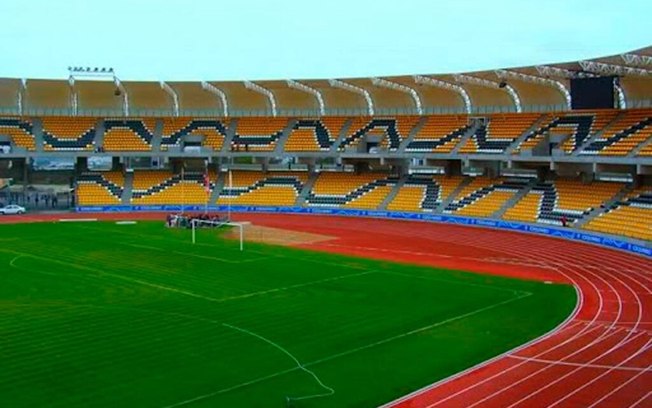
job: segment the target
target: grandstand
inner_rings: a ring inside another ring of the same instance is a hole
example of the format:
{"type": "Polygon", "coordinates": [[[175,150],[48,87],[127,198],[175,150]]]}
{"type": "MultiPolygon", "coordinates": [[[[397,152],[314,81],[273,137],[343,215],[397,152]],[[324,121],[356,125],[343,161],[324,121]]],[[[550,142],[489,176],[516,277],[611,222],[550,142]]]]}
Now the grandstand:
{"type": "Polygon", "coordinates": [[[29,184],[29,159],[73,158],[74,169],[65,171],[75,187],[78,208],[104,206],[244,206],[381,211],[479,218],[534,224],[561,225],[639,240],[649,240],[648,229],[634,220],[647,215],[644,199],[652,176],[652,110],[645,92],[651,82],[625,60],[609,57],[594,61],[619,66],[623,74],[619,82],[624,100],[615,100],[614,108],[571,110],[565,94],[576,63],[451,75],[436,75],[366,79],[236,82],[120,82],[126,97],[115,98],[113,82],[87,81],[26,80],[24,86],[11,79],[0,80],[4,107],[20,96],[20,110],[3,108],[0,120],[0,143],[5,151],[0,160],[12,160],[12,169],[3,165],[4,177],[29,184]],[[112,161],[102,172],[90,167],[95,155],[112,161]],[[519,97],[517,102],[505,88],[519,97]]]}

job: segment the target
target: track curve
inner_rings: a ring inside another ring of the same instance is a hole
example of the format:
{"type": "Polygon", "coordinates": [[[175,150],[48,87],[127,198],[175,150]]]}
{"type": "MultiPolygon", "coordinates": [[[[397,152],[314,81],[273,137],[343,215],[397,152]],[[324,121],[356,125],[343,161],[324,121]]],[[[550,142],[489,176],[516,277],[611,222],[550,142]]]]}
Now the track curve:
{"type": "MultiPolygon", "coordinates": [[[[496,358],[388,403],[386,407],[406,408],[411,407],[635,407],[652,406],[652,259],[596,246],[547,237],[513,232],[452,225],[358,218],[299,215],[237,214],[236,218],[267,226],[336,236],[335,240],[301,246],[310,249],[381,259],[574,284],[580,300],[574,314],[563,324],[545,336],[496,358]]],[[[81,217],[94,217],[110,219],[162,219],[162,214],[85,214],[81,217]]],[[[59,219],[60,215],[3,218],[0,222],[49,221],[59,219]]]]}

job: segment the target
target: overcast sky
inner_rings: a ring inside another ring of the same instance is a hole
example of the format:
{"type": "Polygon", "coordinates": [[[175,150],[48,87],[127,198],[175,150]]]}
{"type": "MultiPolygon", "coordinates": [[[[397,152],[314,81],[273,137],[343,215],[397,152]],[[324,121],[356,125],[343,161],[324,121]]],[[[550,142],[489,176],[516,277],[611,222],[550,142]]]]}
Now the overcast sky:
{"type": "Polygon", "coordinates": [[[0,77],[66,78],[68,65],[114,67],[122,80],[221,80],[348,77],[457,72],[576,60],[618,53],[652,45],[651,15],[652,0],[553,0],[449,1],[427,0],[150,0],[0,0],[0,77]]]}

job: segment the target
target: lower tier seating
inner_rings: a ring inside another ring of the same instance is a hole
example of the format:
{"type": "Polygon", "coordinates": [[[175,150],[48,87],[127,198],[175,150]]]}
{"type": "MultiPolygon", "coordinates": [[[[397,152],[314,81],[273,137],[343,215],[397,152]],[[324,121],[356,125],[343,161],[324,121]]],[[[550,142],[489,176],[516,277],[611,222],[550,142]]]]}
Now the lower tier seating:
{"type": "Polygon", "coordinates": [[[308,172],[273,172],[265,173],[257,171],[233,171],[230,175],[225,173],[225,183],[216,204],[226,205],[228,204],[237,205],[276,206],[293,206],[308,179],[308,172]]]}
{"type": "Polygon", "coordinates": [[[638,188],[632,192],[623,200],[619,202],[586,224],[584,228],[588,230],[618,235],[622,235],[643,240],[652,240],[652,187],[638,188]]]}
{"type": "Polygon", "coordinates": [[[185,172],[182,174],[173,174],[168,171],[135,171],[133,181],[133,189],[131,203],[139,205],[202,205],[207,203],[214,187],[216,176],[214,172],[208,172],[209,183],[207,187],[206,183],[205,174],[200,172],[185,172]]]}
{"type": "Polygon", "coordinates": [[[120,204],[124,188],[124,179],[121,172],[106,172],[98,173],[84,173],[77,178],[77,187],[76,191],[77,199],[77,204],[81,206],[114,205],[120,204]]]}
{"type": "Polygon", "coordinates": [[[393,185],[398,181],[397,177],[390,176],[385,173],[366,173],[358,174],[343,172],[324,172],[319,175],[310,193],[308,194],[306,202],[308,206],[337,207],[349,207],[369,209],[377,209],[390,192],[393,185]]]}

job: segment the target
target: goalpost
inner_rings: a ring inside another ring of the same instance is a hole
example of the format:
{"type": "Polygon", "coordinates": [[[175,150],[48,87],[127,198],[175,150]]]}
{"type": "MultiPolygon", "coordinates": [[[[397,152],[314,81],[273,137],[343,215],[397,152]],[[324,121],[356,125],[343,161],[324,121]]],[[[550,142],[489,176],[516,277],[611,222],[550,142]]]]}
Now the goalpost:
{"type": "Polygon", "coordinates": [[[196,228],[203,226],[207,226],[213,228],[218,228],[222,226],[228,226],[237,227],[239,230],[239,243],[240,251],[243,251],[244,229],[244,224],[227,221],[213,221],[207,220],[194,219],[191,220],[192,238],[192,243],[195,244],[196,242],[196,228]]]}

